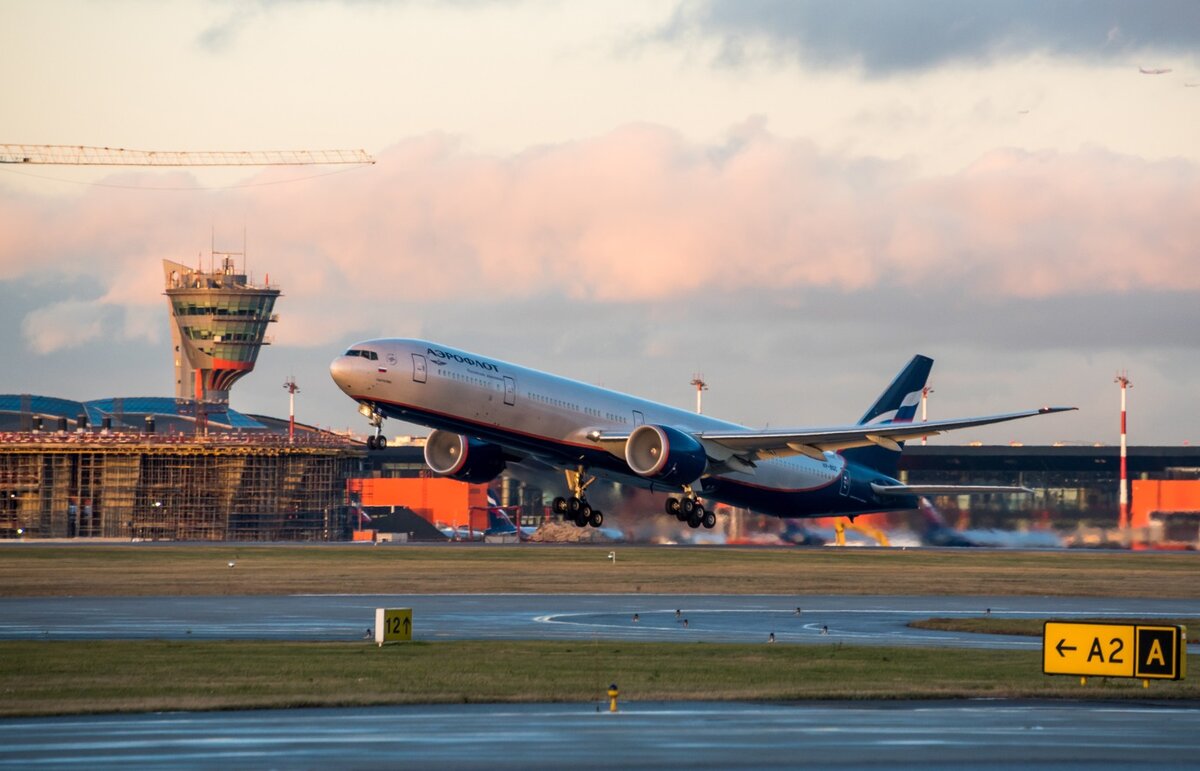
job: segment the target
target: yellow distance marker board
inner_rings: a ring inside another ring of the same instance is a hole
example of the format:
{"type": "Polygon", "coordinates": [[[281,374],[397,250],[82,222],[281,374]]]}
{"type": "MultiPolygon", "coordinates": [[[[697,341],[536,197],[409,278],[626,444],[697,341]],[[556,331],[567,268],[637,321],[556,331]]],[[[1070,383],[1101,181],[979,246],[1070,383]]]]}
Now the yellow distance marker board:
{"type": "Polygon", "coordinates": [[[375,642],[382,647],[383,643],[412,641],[412,610],[408,608],[377,608],[375,624],[375,642]]]}
{"type": "Polygon", "coordinates": [[[1078,623],[1070,622],[1045,622],[1043,634],[1043,674],[1140,678],[1181,680],[1186,674],[1186,630],[1182,626],[1078,623]]]}

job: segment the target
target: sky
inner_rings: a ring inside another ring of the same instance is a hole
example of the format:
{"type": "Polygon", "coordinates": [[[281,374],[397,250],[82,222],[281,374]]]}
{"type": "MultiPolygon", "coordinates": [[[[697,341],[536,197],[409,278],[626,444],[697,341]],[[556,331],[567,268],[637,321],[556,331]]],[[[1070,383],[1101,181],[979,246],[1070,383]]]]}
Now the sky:
{"type": "Polygon", "coordinates": [[[77,399],[173,394],[173,367],[161,259],[193,263],[211,250],[246,251],[248,271],[283,288],[270,344],[232,392],[232,406],[247,413],[287,414],[286,377],[298,380],[297,419],[339,430],[368,428],[328,376],[329,362],[356,340],[412,335],[683,407],[694,406],[693,373],[708,381],[704,412],[759,428],[853,423],[915,352],[933,357],[931,420],[1056,405],[1078,406],[1078,412],[950,434],[936,443],[1118,443],[1119,397],[1115,374],[1128,371],[1130,443],[1175,446],[1200,438],[1200,4],[1187,1],[739,0],[347,0],[2,2],[0,143],[93,145],[159,150],[364,149],[378,161],[373,166],[200,169],[0,166],[0,393],[37,393],[77,399]]]}

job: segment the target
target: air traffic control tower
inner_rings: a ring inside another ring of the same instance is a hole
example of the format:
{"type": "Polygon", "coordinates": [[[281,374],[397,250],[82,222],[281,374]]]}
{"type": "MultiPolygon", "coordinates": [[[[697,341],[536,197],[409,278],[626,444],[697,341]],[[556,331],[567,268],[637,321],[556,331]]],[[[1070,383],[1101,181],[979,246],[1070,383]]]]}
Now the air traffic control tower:
{"type": "Polygon", "coordinates": [[[203,410],[212,405],[227,405],[232,384],[253,369],[261,346],[270,342],[266,335],[267,324],[278,320],[272,309],[281,291],[268,285],[255,286],[248,282],[244,269],[238,273],[234,258],[242,253],[214,252],[212,268],[206,272],[200,267],[194,268],[168,260],[163,261],[166,289],[172,320],[177,400],[194,400],[198,408],[198,424],[202,423],[203,410]],[[219,270],[214,262],[221,258],[219,270]]]}

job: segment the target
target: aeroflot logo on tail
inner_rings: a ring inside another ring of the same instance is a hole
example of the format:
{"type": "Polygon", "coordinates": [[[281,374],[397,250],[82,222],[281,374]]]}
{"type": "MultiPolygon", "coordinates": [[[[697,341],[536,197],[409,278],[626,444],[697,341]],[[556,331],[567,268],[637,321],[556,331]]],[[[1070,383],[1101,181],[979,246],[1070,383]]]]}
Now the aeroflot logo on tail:
{"type": "Polygon", "coordinates": [[[498,372],[498,367],[494,364],[449,352],[431,348],[427,348],[427,354],[435,359],[447,360],[451,360],[488,371],[498,372]]]}

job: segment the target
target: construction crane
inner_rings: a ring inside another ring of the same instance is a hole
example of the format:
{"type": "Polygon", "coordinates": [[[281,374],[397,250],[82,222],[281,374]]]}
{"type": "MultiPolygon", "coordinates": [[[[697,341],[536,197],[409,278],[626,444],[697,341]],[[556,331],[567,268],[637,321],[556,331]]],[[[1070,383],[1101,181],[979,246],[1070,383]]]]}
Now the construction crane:
{"type": "Polygon", "coordinates": [[[337,164],[375,164],[375,159],[362,150],[206,151],[153,151],[89,146],[0,144],[0,164],[46,164],[90,166],[259,166],[337,164]]]}

